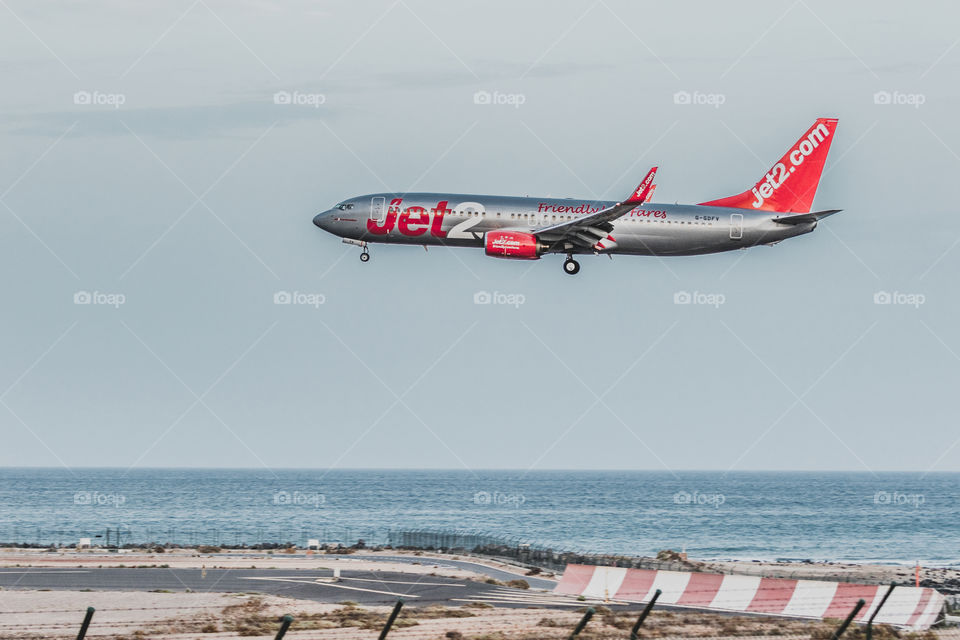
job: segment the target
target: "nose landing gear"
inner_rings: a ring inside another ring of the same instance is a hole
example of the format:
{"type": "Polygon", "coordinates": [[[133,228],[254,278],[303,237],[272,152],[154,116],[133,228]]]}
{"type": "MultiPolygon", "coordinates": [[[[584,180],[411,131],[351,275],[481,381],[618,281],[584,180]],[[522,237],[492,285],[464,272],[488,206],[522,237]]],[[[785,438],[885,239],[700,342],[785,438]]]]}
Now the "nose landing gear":
{"type": "Polygon", "coordinates": [[[576,275],[580,270],[580,266],[578,262],[574,260],[571,254],[568,254],[563,264],[563,269],[567,274],[572,275],[576,275]]]}
{"type": "Polygon", "coordinates": [[[360,260],[365,263],[370,260],[370,255],[367,242],[365,241],[361,241],[349,238],[344,238],[342,241],[343,243],[361,247],[362,248],[362,252],[360,256],[360,260]]]}

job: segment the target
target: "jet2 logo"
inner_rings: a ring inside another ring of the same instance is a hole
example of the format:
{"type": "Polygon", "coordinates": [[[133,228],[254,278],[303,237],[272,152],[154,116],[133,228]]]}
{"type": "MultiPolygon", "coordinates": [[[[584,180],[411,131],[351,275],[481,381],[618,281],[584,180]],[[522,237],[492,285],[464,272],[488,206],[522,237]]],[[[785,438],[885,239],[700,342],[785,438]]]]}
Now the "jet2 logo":
{"type": "Polygon", "coordinates": [[[804,161],[807,157],[811,155],[831,133],[824,123],[820,123],[809,135],[801,140],[785,157],[789,159],[791,166],[788,170],[783,161],[777,163],[765,177],[765,181],[753,188],[752,192],[757,199],[752,205],[755,209],[762,207],[766,199],[772,196],[787,180],[804,161]]]}
{"type": "Polygon", "coordinates": [[[481,219],[480,214],[484,212],[484,206],[478,203],[463,202],[452,210],[448,208],[448,201],[439,201],[436,206],[428,210],[420,206],[413,206],[402,209],[402,198],[391,199],[384,220],[368,219],[365,226],[369,232],[376,235],[385,235],[396,229],[402,235],[413,237],[424,235],[429,231],[429,235],[438,238],[473,239],[473,235],[466,231],[479,223],[481,219]],[[465,212],[473,214],[446,231],[442,228],[445,215],[455,212],[465,212]]]}

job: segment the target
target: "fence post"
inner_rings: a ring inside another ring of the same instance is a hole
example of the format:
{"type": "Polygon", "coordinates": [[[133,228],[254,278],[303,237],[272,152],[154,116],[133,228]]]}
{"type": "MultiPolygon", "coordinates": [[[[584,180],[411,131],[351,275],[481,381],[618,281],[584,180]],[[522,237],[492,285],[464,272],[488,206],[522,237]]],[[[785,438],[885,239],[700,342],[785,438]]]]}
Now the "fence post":
{"type": "Polygon", "coordinates": [[[583,630],[587,624],[594,614],[595,610],[591,607],[586,610],[586,611],[583,617],[569,637],[569,640],[574,640],[583,630]]]}
{"type": "Polygon", "coordinates": [[[280,640],[284,637],[290,626],[294,620],[293,616],[287,615],[283,616],[281,626],[276,635],[274,640],[280,640]]]}
{"type": "Polygon", "coordinates": [[[88,606],[85,617],[83,621],[76,640],[84,640],[96,608],[88,606]]]}
{"type": "Polygon", "coordinates": [[[639,636],[638,634],[640,628],[652,609],[662,592],[660,589],[657,589],[654,594],[641,613],[631,631],[630,640],[638,640],[639,636]]]}
{"type": "Polygon", "coordinates": [[[865,600],[861,598],[856,604],[852,611],[848,615],[831,637],[831,640],[837,640],[841,637],[853,620],[856,615],[865,604],[865,600]]]}
{"type": "Polygon", "coordinates": [[[874,619],[889,597],[892,593],[896,585],[893,581],[887,591],[878,605],[871,615],[867,623],[866,634],[866,640],[872,640],[872,626],[874,619]]]}
{"type": "Polygon", "coordinates": [[[399,598],[379,636],[378,640],[385,640],[386,637],[399,614],[403,606],[403,600],[399,598]]]}

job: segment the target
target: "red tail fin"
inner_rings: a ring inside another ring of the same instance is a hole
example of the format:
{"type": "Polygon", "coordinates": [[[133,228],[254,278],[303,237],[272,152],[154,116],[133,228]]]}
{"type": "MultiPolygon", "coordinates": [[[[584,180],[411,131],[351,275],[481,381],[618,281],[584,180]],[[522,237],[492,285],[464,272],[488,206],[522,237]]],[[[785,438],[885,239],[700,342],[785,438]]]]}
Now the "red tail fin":
{"type": "Polygon", "coordinates": [[[819,118],[807,131],[757,183],[752,189],[737,195],[702,203],[702,205],[728,207],[790,213],[806,213],[810,212],[819,181],[838,121],[832,118],[819,118]]]}

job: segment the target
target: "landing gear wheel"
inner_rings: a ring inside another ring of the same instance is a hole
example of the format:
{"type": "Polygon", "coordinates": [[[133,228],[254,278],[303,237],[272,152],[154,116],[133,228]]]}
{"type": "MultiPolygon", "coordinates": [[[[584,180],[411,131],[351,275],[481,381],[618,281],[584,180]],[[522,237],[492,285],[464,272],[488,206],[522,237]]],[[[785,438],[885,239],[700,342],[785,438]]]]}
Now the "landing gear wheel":
{"type": "Polygon", "coordinates": [[[360,256],[360,260],[365,263],[369,261],[370,259],[370,255],[365,249],[364,251],[360,256]]]}
{"type": "Polygon", "coordinates": [[[570,275],[576,275],[580,270],[580,266],[578,262],[569,256],[563,263],[563,268],[565,272],[570,275]]]}

